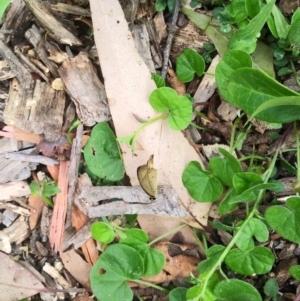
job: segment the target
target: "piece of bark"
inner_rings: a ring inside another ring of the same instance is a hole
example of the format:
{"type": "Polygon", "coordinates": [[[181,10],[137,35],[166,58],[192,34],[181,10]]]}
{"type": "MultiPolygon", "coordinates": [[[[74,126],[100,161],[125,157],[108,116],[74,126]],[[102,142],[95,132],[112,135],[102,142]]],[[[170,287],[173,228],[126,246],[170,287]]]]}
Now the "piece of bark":
{"type": "Polygon", "coordinates": [[[75,191],[78,175],[78,171],[81,155],[81,150],[83,131],[83,126],[84,125],[80,124],[77,128],[76,134],[76,138],[73,139],[72,143],[71,156],[69,168],[68,173],[68,181],[69,185],[68,192],[68,199],[66,217],[66,227],[70,226],[72,222],[71,218],[72,214],[72,209],[75,191]]]}
{"type": "Polygon", "coordinates": [[[71,285],[59,272],[59,271],[52,266],[51,266],[47,261],[43,267],[43,271],[44,271],[54,279],[56,283],[60,285],[64,288],[66,289],[71,287],[71,285]]]}
{"type": "Polygon", "coordinates": [[[21,243],[27,238],[30,236],[30,231],[28,223],[25,221],[23,217],[19,217],[11,226],[4,229],[3,230],[4,233],[9,237],[10,241],[10,243],[16,243],[17,245],[21,243]]]}
{"type": "MultiPolygon", "coordinates": [[[[83,197],[79,197],[84,188],[84,187],[88,187],[85,189],[88,189],[93,186],[89,176],[85,173],[78,178],[74,198],[74,205],[76,205],[79,209],[82,212],[87,216],[88,216],[89,206],[91,206],[91,203],[88,203],[86,199],[83,197]]],[[[97,202],[95,202],[94,205],[97,205],[97,202]]]]}
{"type": "MultiPolygon", "coordinates": [[[[16,205],[5,202],[6,203],[0,202],[0,209],[8,209],[13,212],[19,215],[28,216],[26,217],[30,216],[30,210],[21,207],[16,205]]],[[[4,222],[1,223],[5,224],[4,222]]]]}
{"type": "Polygon", "coordinates": [[[39,155],[30,155],[24,154],[21,152],[10,152],[8,153],[2,154],[0,155],[0,159],[4,158],[9,159],[13,161],[24,162],[32,162],[47,165],[52,166],[59,163],[60,162],[54,159],[39,155]]]}
{"type": "Polygon", "coordinates": [[[51,9],[53,9],[53,10],[65,13],[70,14],[82,16],[91,17],[91,12],[89,9],[85,9],[79,6],[76,6],[62,3],[58,3],[55,5],[51,5],[51,9]]]}
{"type": "MultiPolygon", "coordinates": [[[[1,141],[0,146],[0,154],[2,154],[8,152],[14,152],[20,150],[18,149],[26,148],[32,146],[31,144],[13,139],[6,137],[0,140],[1,141]]],[[[0,134],[1,136],[1,132],[0,134]]]]}
{"type": "Polygon", "coordinates": [[[36,134],[40,134],[44,133],[46,140],[52,142],[56,141],[60,138],[63,119],[63,113],[65,105],[65,92],[55,90],[48,84],[39,80],[35,82],[31,81],[29,85],[22,86],[15,78],[11,82],[8,102],[3,114],[4,121],[7,125],[11,125],[36,134]]]}
{"type": "Polygon", "coordinates": [[[84,52],[80,52],[76,57],[66,60],[59,69],[59,73],[66,86],[68,93],[75,104],[77,113],[84,125],[91,126],[98,122],[104,122],[111,119],[107,101],[105,89],[103,85],[100,81],[89,58],[84,52]]]}
{"type": "Polygon", "coordinates": [[[30,190],[28,183],[24,181],[19,181],[17,182],[11,182],[4,184],[0,184],[0,192],[1,190],[0,200],[5,201],[9,201],[11,200],[11,196],[18,197],[27,196],[31,193],[30,190]]]}
{"type": "Polygon", "coordinates": [[[51,221],[52,214],[52,210],[51,210],[46,206],[43,207],[43,208],[40,225],[41,231],[42,240],[43,242],[47,241],[48,236],[49,236],[51,221]]]}
{"type": "Polygon", "coordinates": [[[38,28],[34,25],[31,28],[26,31],[25,36],[30,43],[34,46],[36,52],[41,60],[47,67],[55,78],[59,78],[59,75],[56,64],[49,59],[48,56],[47,50],[51,47],[49,43],[50,42],[45,41],[40,32],[38,28]]]}
{"type": "Polygon", "coordinates": [[[45,207],[45,203],[42,199],[41,196],[37,195],[30,195],[28,201],[28,203],[33,209],[29,218],[29,225],[31,230],[35,228],[38,222],[43,210],[44,205],[45,207]]]}
{"type": "MultiPolygon", "coordinates": [[[[118,137],[127,136],[139,128],[140,124],[133,116],[133,112],[146,120],[157,114],[150,105],[148,98],[152,91],[156,89],[155,84],[151,79],[149,70],[138,54],[128,30],[128,26],[118,1],[91,0],[90,3],[92,11],[98,11],[99,17],[93,19],[95,39],[98,50],[101,67],[105,81],[105,85],[116,132],[118,137]]],[[[193,200],[184,186],[181,179],[182,173],[190,161],[197,161],[201,164],[199,156],[195,149],[187,140],[182,132],[170,129],[166,119],[152,124],[143,130],[136,140],[136,149],[134,157],[129,145],[121,144],[124,165],[133,187],[139,185],[136,171],[139,166],[144,165],[152,154],[154,154],[154,164],[158,172],[158,185],[170,185],[174,190],[179,198],[179,207],[181,202],[191,211],[202,224],[207,224],[207,214],[210,207],[210,203],[200,203],[193,200]]],[[[168,224],[174,226],[167,217],[157,219],[153,216],[139,216],[139,222],[148,218],[152,225],[164,223],[168,228],[168,224]]],[[[175,222],[184,221],[199,227],[192,217],[181,219],[177,218],[175,222]]]]}
{"type": "Polygon", "coordinates": [[[57,185],[61,192],[57,194],[54,206],[50,230],[49,239],[51,247],[57,252],[62,252],[62,245],[63,238],[67,206],[68,190],[68,177],[69,161],[61,161],[59,173],[59,177],[57,185]]]}
{"type": "Polygon", "coordinates": [[[72,249],[68,251],[61,254],[61,258],[65,267],[70,273],[83,287],[88,288],[90,287],[89,272],[90,274],[91,266],[78,255],[74,249],[72,249]]]}
{"type": "Polygon", "coordinates": [[[51,176],[54,181],[58,181],[59,171],[59,165],[55,165],[53,166],[47,166],[48,172],[49,172],[51,176]]]}
{"type": "MultiPolygon", "coordinates": [[[[40,135],[31,133],[32,132],[25,131],[16,127],[6,126],[4,128],[3,126],[3,131],[0,131],[0,135],[4,137],[8,137],[20,141],[17,143],[26,142],[27,142],[31,144],[37,144],[39,143],[41,139],[40,135]]],[[[30,146],[27,144],[21,144],[20,148],[24,148],[30,146]]]]}
{"type": "Polygon", "coordinates": [[[24,37],[24,33],[26,30],[28,26],[29,28],[31,21],[31,14],[29,10],[27,9],[25,4],[23,0],[13,0],[12,2],[11,0],[11,5],[5,17],[5,19],[1,27],[2,32],[3,31],[7,31],[12,30],[14,34],[9,34],[5,35],[4,42],[7,43],[11,40],[13,41],[13,44],[15,44],[16,40],[24,37]]]}
{"type": "Polygon", "coordinates": [[[39,2],[32,0],[24,0],[28,8],[36,18],[46,29],[48,33],[53,39],[62,44],[72,45],[76,45],[78,46],[82,44],[81,41],[65,28],[64,24],[57,20],[49,11],[46,7],[39,2]]]}

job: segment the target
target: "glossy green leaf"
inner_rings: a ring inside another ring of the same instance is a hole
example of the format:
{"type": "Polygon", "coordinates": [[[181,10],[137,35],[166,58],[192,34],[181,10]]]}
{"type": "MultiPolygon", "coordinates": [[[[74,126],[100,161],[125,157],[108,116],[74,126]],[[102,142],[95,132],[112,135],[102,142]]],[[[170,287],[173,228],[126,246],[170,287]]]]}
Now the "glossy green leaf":
{"type": "Polygon", "coordinates": [[[261,246],[257,246],[252,249],[247,251],[238,249],[238,248],[230,250],[228,254],[225,259],[225,262],[228,267],[239,274],[249,276],[255,274],[259,274],[259,275],[268,273],[272,269],[275,259],[273,253],[268,249],[261,246]]]}
{"type": "Polygon", "coordinates": [[[232,0],[230,4],[225,7],[225,9],[223,13],[227,13],[232,16],[232,19],[230,21],[233,23],[239,23],[245,19],[248,15],[248,13],[245,6],[245,0],[232,0]]]}
{"type": "Polygon", "coordinates": [[[300,95],[298,96],[286,96],[274,98],[270,99],[259,106],[257,108],[251,117],[255,117],[259,116],[259,119],[269,122],[288,123],[299,119],[300,109],[300,95]]]}
{"type": "Polygon", "coordinates": [[[258,15],[261,10],[262,6],[262,0],[247,0],[245,1],[245,5],[248,15],[252,18],[253,18],[257,15],[258,15]]]}
{"type": "Polygon", "coordinates": [[[112,228],[107,225],[106,223],[100,222],[96,222],[92,224],[91,229],[92,238],[96,240],[106,244],[110,243],[114,240],[115,236],[115,234],[112,228]]]}
{"type": "Polygon", "coordinates": [[[287,207],[279,206],[272,206],[267,209],[265,213],[265,218],[270,227],[283,237],[291,241],[300,244],[300,197],[291,197],[286,202],[287,207]]]}
{"type": "Polygon", "coordinates": [[[151,79],[154,80],[155,84],[156,84],[157,88],[165,87],[165,82],[164,78],[163,78],[159,75],[155,73],[151,73],[151,79]]]}
{"type": "Polygon", "coordinates": [[[43,187],[42,191],[43,195],[44,195],[48,197],[56,195],[56,194],[61,192],[61,190],[54,184],[49,184],[45,183],[45,185],[43,187]]]}
{"type": "Polygon", "coordinates": [[[272,0],[261,9],[260,13],[253,18],[248,25],[236,31],[231,37],[228,43],[228,49],[240,49],[245,51],[248,53],[253,53],[255,49],[256,45],[257,36],[260,32],[267,20],[271,12],[276,0],[272,0]]]}
{"type": "Polygon", "coordinates": [[[183,53],[179,55],[176,61],[176,74],[179,80],[184,83],[189,82],[194,78],[195,72],[200,77],[203,73],[205,68],[205,64],[204,60],[200,54],[199,54],[195,51],[191,49],[186,49],[183,53]]]}
{"type": "Polygon", "coordinates": [[[185,301],[187,300],[186,296],[187,292],[188,289],[183,287],[177,287],[170,292],[168,296],[169,297],[169,301],[185,301]]]}
{"type": "Polygon", "coordinates": [[[166,0],[156,0],[155,3],[155,10],[159,12],[160,11],[162,11],[166,8],[167,4],[166,0]]]}
{"type": "Polygon", "coordinates": [[[186,128],[190,124],[192,117],[192,105],[190,101],[186,97],[178,95],[175,90],[167,87],[163,87],[155,90],[150,94],[150,104],[156,111],[161,112],[169,111],[170,113],[168,117],[168,123],[170,127],[175,130],[182,130],[186,128]]]}
{"type": "Polygon", "coordinates": [[[295,266],[291,266],[289,269],[289,272],[293,278],[297,279],[295,280],[300,280],[300,265],[293,265],[295,266]]]}
{"type": "Polygon", "coordinates": [[[231,200],[238,195],[239,195],[237,191],[233,189],[230,189],[229,191],[218,206],[218,210],[219,214],[223,215],[237,208],[238,204],[236,203],[230,203],[231,200]]]}
{"type": "Polygon", "coordinates": [[[216,81],[219,91],[224,99],[228,100],[229,99],[228,90],[228,81],[234,70],[245,67],[252,67],[252,61],[250,56],[245,52],[241,50],[230,50],[226,52],[225,53],[221,62],[217,65],[215,75],[216,81]]]}
{"type": "Polygon", "coordinates": [[[184,185],[187,189],[192,198],[200,202],[212,202],[217,200],[222,193],[223,189],[222,185],[217,178],[209,174],[209,172],[203,170],[199,162],[195,161],[191,161],[187,166],[184,171],[182,177],[182,181],[184,185]]]}
{"type": "Polygon", "coordinates": [[[233,181],[234,187],[237,191],[237,192],[241,193],[246,190],[258,184],[264,183],[263,182],[262,178],[258,175],[254,173],[248,172],[239,172],[241,173],[236,173],[233,178],[233,181]]]}
{"type": "Polygon", "coordinates": [[[271,296],[273,301],[277,301],[279,300],[279,296],[278,292],[279,292],[278,284],[276,280],[277,279],[272,278],[268,279],[264,286],[264,292],[266,296],[271,296]]]}
{"type": "Polygon", "coordinates": [[[237,279],[231,279],[229,280],[225,280],[219,283],[216,287],[214,291],[215,294],[218,298],[218,300],[227,301],[239,301],[243,300],[252,301],[262,301],[262,299],[259,293],[255,288],[255,287],[250,284],[237,279]]]}
{"type": "Polygon", "coordinates": [[[201,274],[203,274],[211,270],[217,262],[218,261],[220,256],[223,252],[225,249],[225,247],[221,245],[214,245],[208,249],[206,253],[207,259],[203,260],[198,266],[198,269],[201,274]]]}
{"type": "Polygon", "coordinates": [[[84,149],[84,156],[87,166],[91,171],[94,174],[100,178],[105,178],[111,181],[117,181],[122,179],[125,171],[120,152],[119,147],[113,132],[107,123],[103,122],[96,125],[91,132],[91,136],[86,145],[84,149]]]}
{"type": "Polygon", "coordinates": [[[251,218],[245,226],[242,231],[236,242],[237,247],[242,250],[246,251],[250,250],[254,248],[254,244],[253,237],[255,237],[257,241],[261,242],[265,242],[268,238],[269,234],[268,230],[266,226],[263,222],[256,218],[251,218]]]}
{"type": "Polygon", "coordinates": [[[93,292],[98,299],[109,301],[131,301],[133,296],[131,289],[127,285],[127,281],[133,281],[140,278],[143,274],[143,261],[141,255],[132,247],[122,244],[115,244],[108,247],[100,256],[96,264],[92,268],[90,273],[91,287],[93,292]],[[102,269],[106,270],[105,274],[100,275],[100,270],[102,269]]]}
{"type": "MultiPolygon", "coordinates": [[[[264,73],[258,70],[253,69],[249,68],[241,68],[234,71],[231,76],[228,83],[228,87],[229,95],[226,100],[232,104],[238,106],[244,110],[247,114],[252,115],[258,107],[267,101],[273,98],[282,97],[295,96],[299,96],[299,94],[291,90],[280,84],[264,73]]],[[[256,115],[256,118],[264,120],[263,119],[265,116],[261,113],[256,115]]],[[[284,110],[289,111],[289,106],[279,108],[284,112],[284,110]]],[[[276,108],[272,111],[270,110],[269,112],[278,114],[278,108],[276,108]]],[[[280,120],[275,122],[280,123],[280,120]]],[[[292,116],[294,120],[294,113],[292,116]]]]}

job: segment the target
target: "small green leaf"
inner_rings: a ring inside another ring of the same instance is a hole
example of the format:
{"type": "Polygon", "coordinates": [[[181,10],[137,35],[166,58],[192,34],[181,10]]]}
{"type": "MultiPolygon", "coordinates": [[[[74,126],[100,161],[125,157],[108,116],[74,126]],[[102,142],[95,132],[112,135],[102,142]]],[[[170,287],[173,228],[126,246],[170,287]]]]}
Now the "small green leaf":
{"type": "Polygon", "coordinates": [[[223,97],[227,100],[229,99],[228,84],[229,79],[234,70],[245,67],[252,67],[252,62],[251,58],[245,51],[239,50],[228,50],[230,51],[226,51],[221,62],[217,65],[215,75],[216,81],[219,91],[223,97]]]}
{"type": "Polygon", "coordinates": [[[245,51],[250,54],[255,50],[256,44],[257,36],[260,32],[268,18],[271,12],[276,0],[272,0],[261,9],[260,13],[253,18],[248,25],[236,31],[231,37],[228,43],[228,49],[240,49],[245,51]]]}
{"type": "Polygon", "coordinates": [[[237,207],[237,203],[231,203],[231,200],[238,195],[239,195],[237,191],[233,189],[230,189],[226,195],[222,200],[218,207],[218,212],[222,215],[224,215],[229,212],[233,210],[237,207]]]}
{"type": "Polygon", "coordinates": [[[157,12],[162,11],[166,8],[167,5],[166,0],[156,0],[155,5],[155,9],[157,12]]]}
{"type": "Polygon", "coordinates": [[[246,0],[245,3],[246,8],[248,15],[252,18],[253,18],[257,15],[258,15],[261,10],[262,6],[262,1],[260,0],[246,0]]]}
{"type": "Polygon", "coordinates": [[[300,197],[291,197],[286,201],[286,205],[288,208],[281,206],[272,206],[267,209],[265,213],[265,218],[270,227],[283,237],[291,241],[300,244],[300,197]]]}
{"type": "Polygon", "coordinates": [[[237,279],[231,279],[229,280],[225,280],[217,284],[217,285],[214,291],[215,295],[219,298],[221,298],[217,300],[228,301],[239,301],[243,300],[252,301],[262,301],[262,299],[259,293],[255,288],[255,287],[250,284],[237,279]]]}
{"type": "Polygon", "coordinates": [[[39,193],[39,185],[34,181],[32,181],[30,185],[30,188],[31,194],[35,196],[36,195],[39,193]]]}
{"type": "Polygon", "coordinates": [[[170,292],[168,296],[169,297],[169,301],[185,301],[187,300],[186,296],[187,292],[188,289],[183,287],[177,287],[170,292]]]}
{"type": "Polygon", "coordinates": [[[300,265],[295,265],[289,268],[289,272],[293,278],[297,279],[295,280],[300,280],[300,265]]]}
{"type": "Polygon", "coordinates": [[[248,15],[247,11],[245,7],[245,0],[232,0],[229,6],[228,4],[223,12],[223,13],[231,15],[233,17],[229,20],[233,23],[239,23],[245,19],[248,15]]]}
{"type": "Polygon", "coordinates": [[[293,14],[291,24],[291,26],[288,34],[287,39],[291,45],[298,48],[300,45],[299,33],[300,23],[300,9],[297,9],[293,14]]]}
{"type": "Polygon", "coordinates": [[[178,57],[176,63],[176,73],[179,80],[184,83],[191,81],[194,77],[195,72],[199,77],[203,74],[205,68],[205,64],[204,60],[201,55],[200,55],[195,51],[191,49],[187,49],[179,56],[178,57]]]}
{"type": "Polygon", "coordinates": [[[254,218],[251,218],[245,226],[242,231],[237,241],[236,242],[236,246],[237,244],[238,248],[245,251],[253,249],[254,245],[253,239],[251,238],[255,237],[259,242],[264,242],[268,239],[269,235],[268,229],[264,223],[258,219],[254,218]]]}
{"type": "Polygon", "coordinates": [[[273,253],[268,249],[261,246],[257,246],[252,249],[247,251],[238,249],[238,248],[230,250],[228,254],[225,259],[225,262],[228,267],[234,271],[240,274],[249,276],[255,274],[265,274],[269,272],[272,268],[275,260],[273,253]]]}
{"type": "Polygon", "coordinates": [[[268,279],[264,286],[264,292],[266,296],[271,296],[273,301],[277,301],[279,300],[279,296],[278,294],[279,290],[277,280],[273,278],[269,278],[271,279],[268,279]]]}
{"type": "Polygon", "coordinates": [[[154,248],[151,248],[148,246],[140,253],[143,259],[144,263],[144,276],[152,276],[156,275],[161,272],[166,262],[164,254],[160,251],[154,248]]]}
{"type": "Polygon", "coordinates": [[[96,222],[92,224],[91,229],[92,238],[103,243],[107,244],[111,243],[114,239],[115,238],[115,234],[112,228],[107,225],[106,223],[100,222],[96,222]]]}
{"type": "Polygon", "coordinates": [[[151,73],[151,79],[154,80],[155,84],[156,84],[157,88],[164,87],[165,87],[165,82],[164,78],[163,78],[159,75],[155,73],[151,73]]]}
{"type": "Polygon", "coordinates": [[[150,94],[150,104],[156,111],[161,112],[169,111],[170,113],[168,117],[168,123],[171,129],[178,130],[182,130],[186,128],[190,124],[192,117],[192,105],[190,101],[186,97],[178,95],[175,90],[167,87],[163,87],[155,90],[150,94]]]}
{"type": "Polygon", "coordinates": [[[0,20],[1,20],[4,13],[9,4],[10,4],[11,0],[1,0],[0,9],[0,20]]]}
{"type": "Polygon", "coordinates": [[[195,161],[191,161],[187,166],[184,171],[182,177],[182,181],[184,185],[187,189],[192,198],[200,202],[212,202],[218,199],[222,193],[223,189],[222,185],[217,178],[209,174],[209,172],[203,170],[199,162],[195,161]]]}
{"type": "Polygon", "coordinates": [[[263,182],[262,178],[258,175],[250,172],[239,172],[241,173],[236,173],[233,178],[233,184],[235,189],[240,193],[258,184],[264,183],[263,182]]]}
{"type": "Polygon", "coordinates": [[[42,192],[42,194],[46,196],[46,197],[50,197],[56,195],[56,194],[61,192],[61,191],[57,186],[49,184],[46,183],[43,187],[42,192]]]}
{"type": "Polygon", "coordinates": [[[223,252],[225,249],[225,247],[221,245],[214,245],[208,249],[206,253],[207,259],[202,261],[201,262],[198,266],[198,269],[201,274],[203,274],[211,270],[217,262],[218,261],[220,256],[223,252]]]}
{"type": "Polygon", "coordinates": [[[120,152],[115,136],[113,132],[107,123],[103,122],[98,124],[93,128],[90,139],[88,141],[84,149],[84,156],[87,166],[91,171],[94,174],[100,178],[105,178],[111,181],[117,181],[122,179],[125,171],[120,152]]]}
{"type": "Polygon", "coordinates": [[[127,235],[119,241],[120,243],[128,245],[138,249],[138,246],[142,246],[147,245],[148,237],[147,233],[140,229],[133,228],[125,231],[125,235],[127,235]]]}

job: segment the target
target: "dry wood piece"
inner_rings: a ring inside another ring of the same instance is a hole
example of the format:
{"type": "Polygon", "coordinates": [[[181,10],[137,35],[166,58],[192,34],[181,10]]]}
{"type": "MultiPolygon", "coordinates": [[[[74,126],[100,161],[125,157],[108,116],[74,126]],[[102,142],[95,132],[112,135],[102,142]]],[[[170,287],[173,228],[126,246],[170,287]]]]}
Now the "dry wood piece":
{"type": "Polygon", "coordinates": [[[70,45],[81,45],[81,41],[65,28],[65,26],[52,15],[47,8],[40,3],[34,0],[24,0],[24,1],[29,9],[40,23],[45,27],[49,35],[54,39],[60,43],[70,45]]]}
{"type": "Polygon", "coordinates": [[[59,69],[59,74],[64,82],[71,99],[75,102],[77,113],[84,125],[88,126],[92,126],[97,122],[102,122],[110,120],[110,112],[107,104],[107,100],[104,86],[100,81],[86,53],[80,52],[76,57],[65,61],[59,69]]]}
{"type": "Polygon", "coordinates": [[[63,121],[63,113],[65,105],[65,92],[55,90],[48,84],[39,80],[35,82],[31,81],[29,85],[22,86],[15,78],[11,83],[9,96],[7,105],[4,111],[3,116],[5,123],[9,125],[16,126],[24,130],[30,131],[35,134],[44,134],[46,139],[51,142],[57,141],[61,135],[61,129],[63,121]]]}
{"type": "Polygon", "coordinates": [[[57,5],[51,5],[51,9],[61,12],[75,15],[91,17],[91,12],[89,9],[85,9],[81,7],[62,3],[58,3],[57,5]]]}
{"type": "Polygon", "coordinates": [[[17,182],[12,182],[5,184],[0,184],[0,189],[1,193],[0,200],[10,201],[11,200],[11,196],[18,197],[27,196],[30,194],[30,190],[29,185],[27,182],[23,181],[19,181],[17,182]]]}

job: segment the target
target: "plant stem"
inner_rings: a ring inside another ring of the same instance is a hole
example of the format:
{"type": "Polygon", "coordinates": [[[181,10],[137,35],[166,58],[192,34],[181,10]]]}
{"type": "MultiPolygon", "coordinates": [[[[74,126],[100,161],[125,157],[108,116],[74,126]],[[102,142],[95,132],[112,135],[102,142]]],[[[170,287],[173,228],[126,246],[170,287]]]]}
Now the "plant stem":
{"type": "Polygon", "coordinates": [[[138,279],[132,280],[132,279],[129,281],[134,281],[134,282],[142,284],[148,286],[152,287],[164,292],[169,293],[169,290],[168,290],[164,288],[149,282],[138,279]]]}
{"type": "MultiPolygon", "coordinates": [[[[300,161],[300,148],[299,139],[299,135],[297,127],[297,123],[295,121],[293,124],[294,128],[294,132],[296,140],[297,154],[297,166],[299,167],[300,161]]],[[[300,178],[300,168],[298,168],[297,169],[297,180],[299,180],[300,178]]]]}
{"type": "Polygon", "coordinates": [[[149,247],[150,246],[163,238],[169,235],[178,231],[186,226],[185,224],[181,225],[180,225],[172,229],[160,236],[148,243],[149,247]]]}

